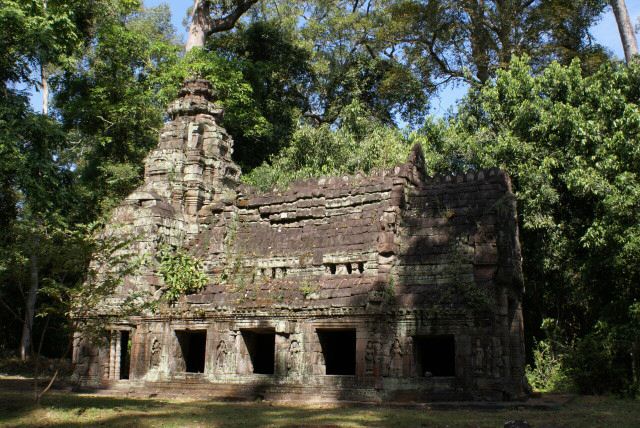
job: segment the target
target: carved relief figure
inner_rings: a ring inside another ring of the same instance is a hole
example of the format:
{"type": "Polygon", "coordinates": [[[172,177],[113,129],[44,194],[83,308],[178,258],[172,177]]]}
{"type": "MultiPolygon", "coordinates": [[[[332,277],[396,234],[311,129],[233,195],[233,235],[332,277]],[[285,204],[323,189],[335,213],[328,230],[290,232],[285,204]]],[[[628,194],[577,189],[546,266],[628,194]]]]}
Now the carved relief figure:
{"type": "Polygon", "coordinates": [[[86,376],[89,374],[91,362],[91,351],[90,349],[84,340],[82,340],[78,348],[77,359],[75,363],[75,373],[81,376],[86,376]]]}
{"type": "Polygon", "coordinates": [[[216,369],[220,372],[224,372],[226,367],[226,361],[228,352],[226,344],[224,340],[220,340],[220,341],[217,347],[216,360],[216,369]]]}
{"type": "Polygon", "coordinates": [[[290,346],[289,352],[287,356],[287,374],[295,374],[299,373],[300,369],[300,355],[299,342],[296,340],[292,340],[290,346]]]}
{"type": "Polygon", "coordinates": [[[151,352],[150,365],[151,369],[159,367],[160,363],[161,351],[161,347],[160,343],[157,338],[154,337],[152,341],[151,352]]]}
{"type": "Polygon", "coordinates": [[[324,355],[322,352],[317,352],[316,363],[318,367],[321,374],[326,374],[326,367],[324,355]]]}
{"type": "Polygon", "coordinates": [[[365,352],[365,370],[366,374],[373,374],[376,356],[376,351],[375,346],[373,341],[368,341],[365,352]]]}
{"type": "Polygon", "coordinates": [[[481,344],[479,339],[477,339],[472,358],[472,362],[474,373],[479,374],[484,373],[485,359],[484,350],[481,344]]]}
{"type": "Polygon", "coordinates": [[[186,371],[186,364],[179,342],[176,340],[173,347],[173,359],[175,366],[175,372],[182,372],[186,371]]]}
{"type": "Polygon", "coordinates": [[[494,378],[501,378],[504,364],[503,363],[503,355],[501,343],[499,338],[494,338],[493,341],[493,370],[492,370],[494,378]]]}
{"type": "Polygon", "coordinates": [[[188,130],[188,138],[187,147],[190,149],[195,149],[199,147],[202,134],[204,130],[203,124],[194,123],[190,123],[188,130]]]}
{"type": "Polygon", "coordinates": [[[402,359],[403,354],[401,345],[399,339],[395,339],[394,343],[392,345],[390,352],[388,370],[389,376],[394,377],[398,377],[402,375],[403,357],[402,359]]]}
{"type": "Polygon", "coordinates": [[[409,373],[407,374],[413,378],[416,374],[416,369],[413,356],[414,358],[413,337],[407,337],[405,341],[405,355],[410,360],[407,362],[409,373]]]}
{"type": "Polygon", "coordinates": [[[486,356],[485,360],[485,364],[484,368],[485,372],[488,376],[492,376],[493,367],[495,359],[496,358],[494,354],[492,345],[490,342],[490,344],[486,346],[485,356],[486,356]]]}

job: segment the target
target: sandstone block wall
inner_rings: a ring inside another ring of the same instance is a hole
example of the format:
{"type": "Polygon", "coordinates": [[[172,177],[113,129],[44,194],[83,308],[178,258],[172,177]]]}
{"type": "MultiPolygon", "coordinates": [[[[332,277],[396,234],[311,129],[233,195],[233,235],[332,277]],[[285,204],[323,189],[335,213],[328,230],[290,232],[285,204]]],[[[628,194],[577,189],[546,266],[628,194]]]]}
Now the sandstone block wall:
{"type": "MultiPolygon", "coordinates": [[[[510,399],[523,397],[524,358],[521,303],[523,290],[515,205],[508,176],[496,169],[455,176],[426,177],[421,149],[416,146],[405,164],[365,176],[326,177],[297,183],[286,190],[263,194],[238,183],[240,169],[232,160],[233,141],[218,124],[222,111],[215,106],[206,81],[189,81],[169,110],[171,119],[160,134],[159,145],[146,160],[145,184],[122,203],[106,233],[119,236],[135,236],[128,249],[153,255],[162,243],[184,248],[202,261],[211,283],[201,293],[183,296],[178,302],[155,312],[141,313],[113,324],[110,344],[92,347],[79,338],[77,344],[78,376],[88,383],[163,391],[182,389],[213,396],[367,400],[510,399]]],[[[163,284],[156,265],[152,264],[128,278],[111,300],[115,306],[133,292],[145,291],[157,298],[163,284]]]]}

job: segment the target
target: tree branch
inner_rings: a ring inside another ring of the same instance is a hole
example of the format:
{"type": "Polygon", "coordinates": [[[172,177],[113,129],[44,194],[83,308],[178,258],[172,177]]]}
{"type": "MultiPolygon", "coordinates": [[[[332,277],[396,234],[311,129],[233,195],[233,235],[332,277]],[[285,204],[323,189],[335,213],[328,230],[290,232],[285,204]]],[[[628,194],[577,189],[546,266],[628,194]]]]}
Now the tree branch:
{"type": "Polygon", "coordinates": [[[22,317],[18,316],[18,315],[4,300],[0,298],[0,303],[10,314],[16,318],[16,320],[21,321],[23,320],[22,317]]]}
{"type": "Polygon", "coordinates": [[[233,28],[239,19],[245,12],[249,10],[252,5],[258,2],[258,0],[241,0],[236,3],[236,6],[233,11],[224,17],[216,19],[212,19],[210,22],[210,26],[206,32],[207,36],[220,32],[229,30],[233,28]]]}

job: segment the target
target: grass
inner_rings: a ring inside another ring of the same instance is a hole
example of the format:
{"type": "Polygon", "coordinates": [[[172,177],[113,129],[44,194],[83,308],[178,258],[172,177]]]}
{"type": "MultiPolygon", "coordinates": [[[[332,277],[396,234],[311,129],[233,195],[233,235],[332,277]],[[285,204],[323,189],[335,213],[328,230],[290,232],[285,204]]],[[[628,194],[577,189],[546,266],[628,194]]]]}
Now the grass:
{"type": "Polygon", "coordinates": [[[516,419],[525,419],[534,427],[546,426],[559,427],[637,427],[640,423],[640,401],[622,399],[611,397],[581,396],[557,410],[538,410],[532,409],[510,410],[435,410],[408,408],[331,406],[327,405],[306,406],[263,403],[226,403],[203,401],[190,401],[155,399],[135,399],[57,392],[53,392],[44,397],[41,407],[35,407],[28,392],[0,392],[0,427],[73,427],[96,426],[125,427],[354,427],[502,427],[505,421],[516,419]]]}

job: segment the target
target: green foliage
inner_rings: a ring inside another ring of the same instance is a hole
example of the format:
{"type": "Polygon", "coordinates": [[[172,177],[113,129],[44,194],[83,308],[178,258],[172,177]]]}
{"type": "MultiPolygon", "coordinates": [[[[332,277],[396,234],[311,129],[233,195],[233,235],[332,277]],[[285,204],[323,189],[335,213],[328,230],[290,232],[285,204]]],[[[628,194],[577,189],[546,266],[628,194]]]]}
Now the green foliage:
{"type": "Polygon", "coordinates": [[[10,357],[6,358],[0,358],[0,375],[18,376],[26,378],[33,377],[37,372],[39,376],[52,377],[57,371],[59,378],[70,378],[73,372],[73,366],[70,360],[66,359],[44,359],[38,363],[34,359],[23,361],[16,357],[10,357]]]}
{"type": "Polygon", "coordinates": [[[528,365],[525,371],[526,377],[529,384],[534,390],[544,392],[553,392],[562,391],[562,386],[566,381],[566,375],[560,358],[554,354],[549,343],[544,341],[540,341],[535,344],[533,351],[533,366],[528,365]]]}
{"type": "Polygon", "coordinates": [[[528,382],[535,390],[543,392],[565,392],[574,389],[566,367],[567,353],[568,348],[564,342],[564,338],[559,329],[555,320],[551,319],[545,319],[542,324],[542,328],[545,332],[546,338],[545,340],[536,341],[533,350],[533,365],[526,365],[525,374],[528,382]]]}
{"type": "Polygon", "coordinates": [[[344,108],[355,102],[365,106],[372,116],[386,124],[397,123],[401,120],[414,123],[425,116],[428,106],[427,97],[434,89],[430,82],[420,81],[410,68],[402,64],[395,50],[395,44],[382,36],[389,25],[388,1],[334,1],[312,0],[306,1],[278,0],[276,8],[263,1],[256,10],[255,19],[266,21],[278,26],[292,43],[308,60],[304,67],[303,80],[296,80],[292,91],[304,117],[314,124],[334,124],[344,108]]]}
{"type": "Polygon", "coordinates": [[[455,79],[472,83],[484,83],[493,77],[498,69],[508,67],[512,55],[527,54],[535,59],[536,68],[541,69],[556,60],[568,65],[574,57],[582,58],[585,68],[593,70],[607,59],[602,48],[593,44],[589,30],[598,20],[607,2],[600,0],[583,0],[568,2],[561,0],[518,2],[459,0],[431,1],[405,0],[392,0],[382,3],[390,16],[389,23],[377,35],[379,41],[391,44],[401,53],[403,64],[424,81],[437,82],[455,79]]]}
{"type": "Polygon", "coordinates": [[[159,104],[165,106],[175,98],[184,80],[195,76],[205,78],[212,84],[218,104],[224,108],[225,113],[222,125],[233,135],[236,142],[235,148],[241,152],[235,156],[236,160],[243,165],[251,164],[250,152],[257,149],[263,150],[258,146],[272,135],[274,125],[264,117],[254,96],[252,85],[247,82],[243,73],[244,64],[239,60],[226,58],[214,52],[197,48],[191,50],[183,58],[175,57],[169,58],[167,70],[154,78],[154,87],[158,89],[155,95],[159,104]]]}
{"type": "Polygon", "coordinates": [[[100,21],[95,29],[95,41],[78,60],[75,69],[66,72],[53,81],[56,91],[54,102],[65,128],[76,143],[72,152],[76,156],[73,160],[78,170],[88,220],[107,211],[140,183],[142,175],[142,159],[157,142],[157,133],[162,123],[165,101],[157,96],[158,87],[155,80],[169,69],[172,59],[177,57],[180,47],[175,44],[175,35],[169,21],[168,8],[159,7],[154,9],[117,10],[100,21]]]}
{"type": "Polygon", "coordinates": [[[568,368],[568,373],[580,390],[585,393],[600,394],[613,391],[634,396],[639,393],[639,385],[636,373],[632,371],[632,359],[638,356],[631,350],[637,349],[637,330],[624,325],[614,325],[605,321],[598,321],[592,331],[577,339],[574,348],[566,356],[568,368]]]}
{"type": "MultiPolygon", "coordinates": [[[[624,342],[616,338],[614,342],[630,351],[638,340],[629,327],[633,323],[630,306],[640,298],[637,284],[640,279],[640,209],[640,187],[638,142],[640,135],[640,91],[640,66],[636,63],[629,66],[608,63],[593,75],[585,77],[578,60],[566,67],[555,63],[539,74],[534,73],[526,58],[512,60],[509,70],[499,71],[496,80],[471,93],[461,105],[458,115],[446,124],[427,123],[427,131],[446,160],[443,166],[459,169],[499,166],[510,173],[518,203],[525,278],[528,290],[525,305],[528,326],[539,325],[543,316],[554,316],[566,334],[568,344],[581,337],[585,342],[576,341],[579,352],[586,351],[594,341],[589,340],[596,325],[603,322],[619,335],[629,334],[624,342]]],[[[592,388],[603,390],[622,387],[622,383],[602,383],[595,372],[583,371],[584,375],[594,374],[592,388]]],[[[617,359],[613,364],[629,367],[630,363],[617,359]]],[[[612,372],[619,381],[623,371],[612,372]]],[[[576,380],[580,388],[588,384],[576,380]]]]}
{"type": "Polygon", "coordinates": [[[39,65],[50,66],[66,65],[74,52],[80,47],[84,29],[78,19],[88,12],[90,7],[79,1],[53,1],[45,2],[41,0],[28,2],[9,0],[3,0],[0,10],[0,25],[4,32],[0,45],[0,80],[3,84],[8,81],[15,81],[32,82],[32,72],[39,72],[39,65]]]}
{"type": "Polygon", "coordinates": [[[32,112],[26,105],[26,100],[16,93],[7,91],[6,97],[0,99],[0,201],[3,209],[0,215],[0,225],[3,232],[0,237],[0,305],[3,309],[0,318],[2,325],[14,329],[13,333],[5,335],[0,342],[17,340],[15,331],[20,331],[19,325],[25,318],[25,308],[18,304],[34,282],[34,272],[38,273],[38,283],[65,278],[72,282],[82,275],[83,264],[72,266],[69,271],[62,271],[67,259],[73,258],[73,247],[64,245],[64,232],[69,224],[69,220],[77,213],[76,194],[73,188],[73,178],[65,156],[66,141],[65,134],[54,120],[32,112]]]}
{"type": "Polygon", "coordinates": [[[187,294],[192,294],[201,290],[205,287],[208,281],[208,277],[203,270],[201,261],[191,256],[184,249],[173,249],[165,245],[158,251],[159,271],[163,278],[165,285],[163,292],[163,297],[169,302],[174,302],[181,296],[187,294]]]}
{"type": "Polygon", "coordinates": [[[312,284],[311,282],[307,281],[303,281],[299,287],[299,291],[303,294],[304,298],[306,298],[313,294],[318,292],[318,285],[316,284],[312,284]]]}
{"type": "Polygon", "coordinates": [[[294,134],[290,146],[272,159],[270,164],[264,164],[242,177],[244,181],[264,190],[276,187],[285,187],[293,181],[321,175],[352,174],[358,172],[366,173],[376,168],[391,167],[406,161],[411,145],[410,137],[405,136],[398,130],[382,124],[371,117],[362,105],[355,101],[342,111],[337,130],[326,124],[317,127],[302,125],[294,134]]]}
{"type": "Polygon", "coordinates": [[[117,307],[108,304],[108,300],[123,284],[125,276],[136,275],[143,263],[143,257],[131,251],[131,243],[136,236],[124,237],[106,234],[102,222],[93,222],[86,225],[79,225],[65,231],[64,242],[71,247],[73,256],[60,269],[64,272],[73,272],[73,265],[81,265],[83,275],[73,282],[63,277],[57,280],[44,281],[41,293],[52,303],[41,305],[39,316],[60,316],[67,320],[71,332],[79,332],[90,341],[98,342],[108,337],[107,327],[109,322],[140,312],[146,308],[142,293],[130,292],[124,302],[118,302],[117,307]],[[97,319],[96,314],[104,315],[97,319]]]}
{"type": "Polygon", "coordinates": [[[236,123],[232,120],[226,120],[225,125],[233,136],[235,141],[234,152],[235,158],[246,171],[255,167],[287,145],[298,124],[301,112],[305,110],[305,97],[302,95],[312,80],[310,59],[310,53],[296,44],[291,33],[286,31],[280,23],[273,21],[257,21],[245,26],[240,26],[237,31],[212,38],[208,46],[228,63],[233,63],[241,70],[244,81],[250,85],[252,106],[253,111],[246,112],[255,116],[255,120],[265,120],[268,125],[259,133],[253,132],[241,123],[236,123]]]}

